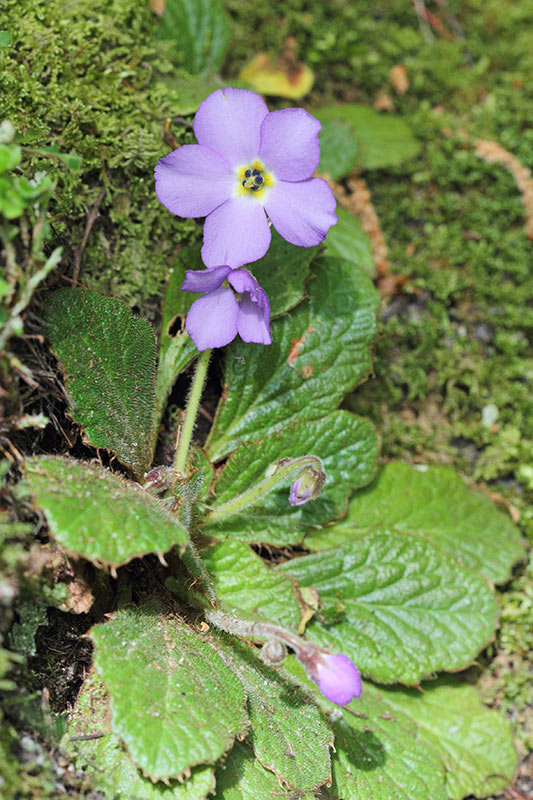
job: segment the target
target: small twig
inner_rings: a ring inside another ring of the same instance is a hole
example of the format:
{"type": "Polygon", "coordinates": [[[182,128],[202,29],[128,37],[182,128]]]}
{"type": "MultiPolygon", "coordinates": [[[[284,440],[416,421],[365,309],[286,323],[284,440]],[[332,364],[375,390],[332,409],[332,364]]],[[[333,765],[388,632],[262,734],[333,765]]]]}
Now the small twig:
{"type": "Polygon", "coordinates": [[[453,33],[457,38],[465,39],[464,33],[456,17],[449,7],[447,0],[434,0],[437,4],[442,10],[445,16],[449,26],[453,33]]]}
{"type": "Polygon", "coordinates": [[[96,202],[88,216],[84,234],[81,243],[79,247],[74,248],[75,257],[74,258],[74,268],[72,281],[73,285],[76,285],[78,280],[81,264],[82,256],[85,248],[92,228],[98,213],[99,207],[104,197],[106,191],[104,186],[101,190],[96,202]]]}
{"type": "Polygon", "coordinates": [[[93,740],[105,737],[110,734],[103,733],[98,734],[91,734],[74,736],[70,737],[70,742],[81,741],[86,741],[93,740]]]}

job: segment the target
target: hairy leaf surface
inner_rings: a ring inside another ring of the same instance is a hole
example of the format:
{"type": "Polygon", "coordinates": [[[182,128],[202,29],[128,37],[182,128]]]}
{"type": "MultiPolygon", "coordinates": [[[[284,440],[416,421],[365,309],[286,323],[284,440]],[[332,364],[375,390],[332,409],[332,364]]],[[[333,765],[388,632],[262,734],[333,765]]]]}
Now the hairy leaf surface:
{"type": "Polygon", "coordinates": [[[86,680],[73,710],[70,714],[69,734],[71,738],[69,749],[78,769],[83,769],[90,778],[92,787],[100,791],[108,800],[203,800],[214,787],[213,768],[207,766],[193,767],[190,778],[183,782],[172,780],[167,783],[150,781],[137,768],[120,742],[119,737],[112,732],[110,725],[111,714],[108,696],[102,681],[96,673],[92,673],[86,680]]]}
{"type": "Polygon", "coordinates": [[[162,554],[177,544],[182,551],[188,540],[187,532],[160,502],[136,485],[98,465],[59,457],[43,456],[27,459],[26,464],[27,479],[35,504],[43,510],[54,538],[68,551],[98,563],[105,563],[117,566],[150,552],[162,554]]]}
{"type": "Polygon", "coordinates": [[[155,336],[147,320],[135,318],[123,303],[117,300],[103,297],[89,290],[77,288],[60,290],[50,297],[46,307],[46,317],[51,345],[65,372],[67,389],[72,400],[70,411],[74,419],[85,428],[88,442],[93,446],[110,450],[140,478],[150,467],[152,456],[155,362],[155,336]]]}
{"type": "Polygon", "coordinates": [[[189,768],[202,763],[213,763],[231,747],[235,737],[247,729],[244,692],[238,679],[202,637],[174,616],[167,615],[159,603],[153,602],[138,608],[118,611],[112,621],[92,628],[91,637],[95,645],[95,665],[109,692],[112,730],[122,739],[134,763],[153,780],[176,778],[189,768]]]}
{"type": "Polygon", "coordinates": [[[234,670],[244,687],[248,700],[248,711],[252,727],[249,739],[256,756],[264,767],[274,772],[280,780],[291,788],[301,791],[311,791],[331,780],[330,748],[333,744],[333,736],[324,716],[309,696],[288,675],[284,670],[267,666],[249,646],[234,639],[218,636],[212,644],[228,666],[234,670]]]}

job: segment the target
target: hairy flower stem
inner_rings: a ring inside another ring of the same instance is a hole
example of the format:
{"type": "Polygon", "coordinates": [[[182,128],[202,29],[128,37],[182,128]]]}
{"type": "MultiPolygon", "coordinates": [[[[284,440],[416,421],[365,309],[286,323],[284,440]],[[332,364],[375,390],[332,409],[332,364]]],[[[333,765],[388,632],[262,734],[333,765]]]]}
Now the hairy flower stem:
{"type": "Polygon", "coordinates": [[[192,383],[183,423],[180,431],[174,466],[174,468],[179,477],[186,477],[185,471],[188,453],[198,409],[206,377],[211,350],[205,350],[200,353],[198,360],[194,377],[192,383]]]}
{"type": "Polygon", "coordinates": [[[210,623],[227,632],[238,636],[256,638],[269,641],[277,641],[291,648],[302,665],[307,669],[316,659],[320,658],[321,648],[313,642],[308,641],[293,633],[273,624],[266,622],[253,622],[241,619],[214,608],[206,613],[206,617],[210,623]]]}
{"type": "Polygon", "coordinates": [[[303,472],[307,467],[311,467],[322,473],[322,464],[319,458],[311,455],[294,458],[284,458],[269,468],[264,479],[244,492],[218,507],[209,513],[205,519],[210,524],[219,522],[227,517],[238,513],[248,506],[252,505],[283,482],[294,478],[303,472]]]}

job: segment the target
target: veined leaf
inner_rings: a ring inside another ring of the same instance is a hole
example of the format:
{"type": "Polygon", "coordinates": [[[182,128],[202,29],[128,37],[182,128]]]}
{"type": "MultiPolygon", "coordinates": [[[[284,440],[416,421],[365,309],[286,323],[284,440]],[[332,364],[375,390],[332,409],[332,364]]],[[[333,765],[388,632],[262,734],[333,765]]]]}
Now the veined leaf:
{"type": "Polygon", "coordinates": [[[314,588],[319,592],[322,605],[320,622],[314,618],[307,628],[309,637],[350,657],[368,675],[379,682],[415,684],[436,670],[456,671],[467,666],[491,638],[497,621],[498,605],[487,581],[477,574],[461,567],[455,559],[421,537],[391,530],[370,532],[354,537],[352,544],[288,561],[276,568],[295,579],[301,586],[314,588]]]}
{"type": "Polygon", "coordinates": [[[68,552],[79,555],[94,562],[117,566],[148,553],[165,553],[176,544],[183,551],[188,539],[187,532],[165,508],[161,503],[138,486],[98,465],[59,457],[43,456],[26,460],[26,479],[35,503],[44,511],[52,535],[68,552]]]}
{"type": "Polygon", "coordinates": [[[214,762],[230,748],[235,737],[247,729],[244,692],[238,679],[202,637],[177,618],[166,613],[158,603],[152,602],[141,607],[119,611],[111,622],[94,626],[90,634],[95,646],[95,665],[110,695],[111,727],[124,743],[133,761],[152,780],[176,778],[195,765],[214,762]]]}
{"type": "Polygon", "coordinates": [[[155,336],[147,320],[135,318],[121,301],[103,297],[87,289],[62,289],[51,296],[45,309],[51,345],[65,372],[67,389],[72,399],[70,411],[74,419],[85,428],[88,442],[93,446],[110,450],[141,479],[150,466],[152,454],[155,365],[155,336]]]}

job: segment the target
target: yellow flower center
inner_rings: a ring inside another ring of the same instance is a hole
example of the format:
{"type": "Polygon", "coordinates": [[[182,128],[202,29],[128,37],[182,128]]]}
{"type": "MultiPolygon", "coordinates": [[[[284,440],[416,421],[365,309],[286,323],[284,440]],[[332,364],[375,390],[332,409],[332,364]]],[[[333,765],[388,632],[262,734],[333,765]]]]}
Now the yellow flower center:
{"type": "Polygon", "coordinates": [[[274,184],[275,181],[272,175],[266,171],[262,163],[258,161],[254,161],[253,163],[247,166],[243,166],[237,169],[238,183],[237,194],[241,196],[254,196],[260,198],[264,195],[266,189],[274,184]]]}

